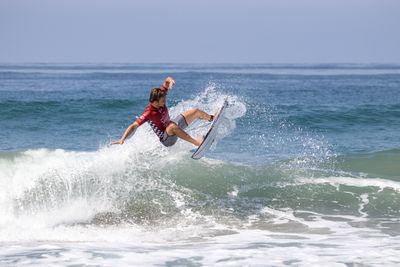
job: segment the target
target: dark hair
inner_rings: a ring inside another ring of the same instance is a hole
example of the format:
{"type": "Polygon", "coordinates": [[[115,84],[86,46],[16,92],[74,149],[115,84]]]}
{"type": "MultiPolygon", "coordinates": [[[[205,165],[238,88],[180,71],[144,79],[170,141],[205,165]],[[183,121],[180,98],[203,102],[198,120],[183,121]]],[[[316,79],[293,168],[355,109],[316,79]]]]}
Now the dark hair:
{"type": "Polygon", "coordinates": [[[166,95],[164,91],[162,89],[158,88],[153,88],[151,91],[149,99],[149,102],[152,102],[157,101],[162,97],[166,95]]]}

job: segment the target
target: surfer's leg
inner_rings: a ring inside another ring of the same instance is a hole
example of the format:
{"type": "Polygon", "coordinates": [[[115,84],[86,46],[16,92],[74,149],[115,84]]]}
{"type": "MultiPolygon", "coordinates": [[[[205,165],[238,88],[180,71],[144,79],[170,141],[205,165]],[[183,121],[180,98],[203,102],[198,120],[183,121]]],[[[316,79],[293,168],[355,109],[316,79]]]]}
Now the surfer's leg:
{"type": "Polygon", "coordinates": [[[203,111],[199,109],[195,108],[182,113],[188,125],[189,125],[194,121],[197,119],[206,120],[207,120],[211,121],[213,117],[214,116],[210,115],[203,111]]]}
{"type": "Polygon", "coordinates": [[[174,123],[170,123],[166,129],[167,134],[171,136],[174,135],[175,135],[180,138],[197,146],[199,146],[200,145],[202,141],[201,139],[197,139],[197,140],[193,138],[183,130],[177,125],[174,123]]]}

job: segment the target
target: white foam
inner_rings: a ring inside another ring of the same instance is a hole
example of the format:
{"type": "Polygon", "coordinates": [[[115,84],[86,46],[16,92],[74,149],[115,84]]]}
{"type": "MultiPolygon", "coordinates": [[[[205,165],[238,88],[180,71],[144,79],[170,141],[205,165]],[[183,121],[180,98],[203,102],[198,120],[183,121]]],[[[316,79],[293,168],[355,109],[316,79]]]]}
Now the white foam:
{"type": "Polygon", "coordinates": [[[350,235],[313,235],[282,233],[275,233],[263,230],[243,230],[235,234],[216,236],[196,241],[184,242],[122,242],[93,242],[79,243],[74,242],[56,243],[46,242],[30,244],[16,244],[4,247],[0,252],[0,259],[9,260],[11,266],[12,260],[17,260],[18,265],[40,266],[81,265],[114,266],[139,266],[183,264],[184,265],[227,266],[281,266],[292,264],[299,266],[345,266],[350,264],[359,265],[398,265],[400,261],[398,254],[400,238],[383,235],[378,236],[370,232],[354,232],[350,235]]]}
{"type": "Polygon", "coordinates": [[[328,184],[337,187],[341,185],[353,186],[356,187],[376,187],[381,190],[386,189],[391,189],[396,191],[400,191],[400,182],[378,178],[364,178],[342,177],[336,177],[332,177],[320,178],[300,178],[296,179],[297,182],[303,184],[328,184]]]}
{"type": "Polygon", "coordinates": [[[368,214],[367,213],[363,211],[366,205],[368,205],[369,201],[368,196],[368,194],[362,194],[360,197],[361,202],[360,203],[358,211],[364,218],[368,216],[368,214]]]}

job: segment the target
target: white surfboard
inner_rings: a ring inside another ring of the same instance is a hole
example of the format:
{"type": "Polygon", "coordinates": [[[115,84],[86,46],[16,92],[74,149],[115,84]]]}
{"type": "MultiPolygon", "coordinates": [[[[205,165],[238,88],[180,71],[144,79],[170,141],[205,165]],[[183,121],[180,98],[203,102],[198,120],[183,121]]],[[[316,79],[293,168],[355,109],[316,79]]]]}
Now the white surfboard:
{"type": "Polygon", "coordinates": [[[205,137],[201,144],[193,154],[192,157],[194,159],[199,159],[203,157],[205,153],[206,153],[213,143],[216,137],[218,132],[218,128],[222,120],[221,119],[223,116],[225,111],[228,104],[227,100],[225,100],[221,108],[215,117],[211,126],[205,137]]]}

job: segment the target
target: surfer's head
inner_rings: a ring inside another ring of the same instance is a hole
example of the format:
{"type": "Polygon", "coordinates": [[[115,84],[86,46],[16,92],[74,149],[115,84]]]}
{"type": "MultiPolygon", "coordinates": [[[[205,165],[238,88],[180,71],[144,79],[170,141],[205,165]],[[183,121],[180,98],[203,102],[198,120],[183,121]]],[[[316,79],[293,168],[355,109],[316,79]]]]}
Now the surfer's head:
{"type": "Polygon", "coordinates": [[[157,105],[157,106],[161,107],[165,105],[165,98],[166,92],[160,88],[153,88],[150,95],[149,102],[150,102],[157,105]]]}

